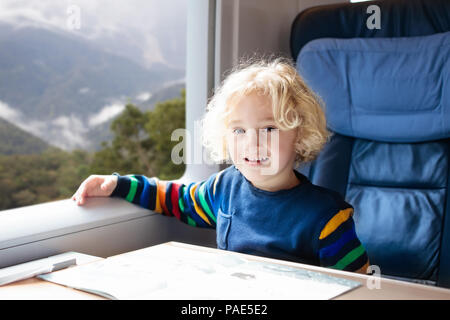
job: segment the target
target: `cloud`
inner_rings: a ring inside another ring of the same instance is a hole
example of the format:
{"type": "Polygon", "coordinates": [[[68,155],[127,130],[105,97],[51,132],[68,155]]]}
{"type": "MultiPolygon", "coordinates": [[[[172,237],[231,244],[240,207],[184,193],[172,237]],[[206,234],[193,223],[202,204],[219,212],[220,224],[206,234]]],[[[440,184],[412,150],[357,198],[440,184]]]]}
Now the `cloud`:
{"type": "Polygon", "coordinates": [[[70,150],[76,148],[81,148],[85,149],[91,147],[91,142],[86,140],[86,135],[90,128],[86,126],[81,119],[74,115],[64,116],[59,117],[49,122],[30,119],[19,111],[14,109],[4,102],[0,101],[0,117],[1,117],[23,130],[35,136],[40,138],[50,144],[65,150],[70,150]]]}
{"type": "Polygon", "coordinates": [[[20,111],[14,109],[4,102],[0,101],[0,116],[9,122],[15,125],[21,129],[34,135],[42,138],[42,133],[45,132],[46,126],[44,122],[36,120],[32,120],[26,119],[20,111]]]}
{"type": "Polygon", "coordinates": [[[6,120],[10,121],[10,122],[20,118],[21,114],[17,111],[11,108],[8,104],[1,101],[0,102],[0,117],[4,118],[6,120]]]}
{"type": "Polygon", "coordinates": [[[89,126],[93,127],[101,124],[105,122],[106,122],[119,114],[123,111],[125,107],[123,104],[119,103],[113,103],[113,104],[106,106],[105,107],[101,109],[101,111],[94,115],[90,117],[88,121],[89,125],[89,126]]]}
{"type": "Polygon", "coordinates": [[[51,130],[53,138],[52,137],[53,144],[54,144],[64,149],[82,148],[85,149],[89,147],[90,145],[89,141],[87,141],[85,136],[89,129],[85,125],[81,119],[73,114],[69,116],[62,116],[55,119],[51,122],[50,130],[51,130]]]}
{"type": "Polygon", "coordinates": [[[88,94],[86,93],[90,92],[90,88],[86,87],[82,87],[84,88],[80,88],[79,91],[80,94],[88,94]]]}
{"type": "Polygon", "coordinates": [[[185,35],[187,15],[187,0],[145,0],[114,1],[106,0],[77,0],[65,1],[57,0],[35,1],[1,0],[0,5],[0,21],[7,22],[18,27],[35,26],[69,32],[77,36],[96,41],[107,50],[136,59],[138,55],[144,65],[160,62],[175,65],[184,64],[184,59],[179,59],[179,55],[185,54],[185,35]],[[70,28],[71,22],[74,18],[79,20],[81,28],[70,28]]]}
{"type": "Polygon", "coordinates": [[[141,101],[146,101],[150,99],[152,96],[153,95],[149,92],[143,92],[136,96],[136,98],[137,100],[143,102],[141,101]]]}

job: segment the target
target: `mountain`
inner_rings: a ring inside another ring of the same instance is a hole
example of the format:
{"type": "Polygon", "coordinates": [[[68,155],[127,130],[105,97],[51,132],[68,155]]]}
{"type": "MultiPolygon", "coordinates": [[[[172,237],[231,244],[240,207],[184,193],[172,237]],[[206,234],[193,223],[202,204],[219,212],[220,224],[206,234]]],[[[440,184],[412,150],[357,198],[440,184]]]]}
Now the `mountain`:
{"type": "Polygon", "coordinates": [[[0,155],[23,154],[30,154],[41,153],[46,150],[51,146],[40,139],[26,132],[12,124],[0,118],[0,155]]]}
{"type": "Polygon", "coordinates": [[[133,103],[143,110],[153,110],[157,103],[176,98],[180,97],[183,89],[185,89],[185,82],[178,82],[169,85],[165,88],[161,88],[160,90],[153,94],[152,94],[150,98],[144,101],[140,102],[133,103]]]}
{"type": "Polygon", "coordinates": [[[68,32],[54,31],[33,27],[16,28],[7,24],[0,24],[0,102],[4,103],[17,112],[15,117],[7,119],[23,128],[33,125],[33,133],[49,143],[65,149],[79,148],[90,149],[98,147],[99,143],[95,137],[109,135],[98,131],[108,130],[106,123],[111,121],[107,114],[108,109],[103,113],[104,121],[91,121],[110,105],[123,105],[130,101],[135,101],[137,95],[147,91],[153,95],[160,90],[166,90],[166,84],[184,77],[184,70],[175,69],[162,64],[154,64],[150,68],[146,68],[127,58],[108,52],[95,43],[72,35],[68,32]],[[91,135],[96,131],[96,136],[91,135]]]}

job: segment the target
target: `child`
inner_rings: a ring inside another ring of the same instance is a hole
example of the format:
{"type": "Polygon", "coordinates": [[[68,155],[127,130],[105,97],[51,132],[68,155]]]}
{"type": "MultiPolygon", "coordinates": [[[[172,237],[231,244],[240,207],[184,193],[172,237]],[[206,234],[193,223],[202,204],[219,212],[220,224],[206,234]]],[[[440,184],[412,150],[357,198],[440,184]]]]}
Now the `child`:
{"type": "Polygon", "coordinates": [[[317,98],[306,85],[290,63],[278,59],[271,62],[258,62],[237,70],[229,75],[210,102],[203,120],[203,143],[211,152],[211,158],[217,161],[232,161],[233,165],[201,182],[184,184],[136,175],[91,176],[83,182],[72,198],[81,206],[88,196],[116,196],[155,211],[178,219],[192,226],[216,228],[218,248],[251,254],[357,272],[365,273],[369,264],[367,255],[355,232],[352,206],[344,201],[338,193],[312,184],[305,176],[293,169],[300,163],[313,160],[329,137],[323,112],[317,98]]]}

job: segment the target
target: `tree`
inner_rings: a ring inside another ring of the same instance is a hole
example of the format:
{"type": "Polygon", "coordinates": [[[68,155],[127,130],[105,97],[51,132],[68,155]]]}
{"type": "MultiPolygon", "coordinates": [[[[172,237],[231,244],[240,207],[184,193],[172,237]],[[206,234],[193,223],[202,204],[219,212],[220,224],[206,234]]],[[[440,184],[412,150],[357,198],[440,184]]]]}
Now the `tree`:
{"type": "Polygon", "coordinates": [[[103,141],[101,150],[95,153],[92,165],[90,170],[99,174],[110,174],[115,171],[123,171],[132,173],[141,172],[152,173],[151,163],[152,155],[151,149],[153,144],[145,129],[145,125],[148,120],[149,114],[141,111],[135,106],[131,104],[127,104],[121,115],[112,122],[111,127],[114,137],[110,144],[103,141]]]}
{"type": "Polygon", "coordinates": [[[70,153],[55,148],[51,148],[39,154],[25,155],[18,155],[0,156],[0,210],[13,208],[45,202],[65,199],[71,196],[75,191],[88,172],[86,164],[90,162],[89,153],[82,151],[74,151],[70,153]]]}
{"type": "Polygon", "coordinates": [[[176,165],[171,158],[172,149],[180,142],[176,141],[171,141],[172,132],[177,129],[185,128],[185,93],[184,89],[181,93],[181,97],[173,99],[157,104],[153,112],[152,112],[146,125],[146,129],[152,139],[154,145],[153,149],[155,153],[153,164],[154,168],[157,169],[157,174],[159,178],[168,180],[180,178],[186,169],[184,164],[176,165]]]}
{"type": "Polygon", "coordinates": [[[102,143],[102,149],[95,153],[90,172],[101,174],[109,174],[116,172],[123,174],[143,174],[151,177],[155,176],[167,180],[179,178],[185,170],[184,164],[176,165],[171,160],[171,150],[179,142],[171,140],[171,133],[178,128],[185,128],[185,93],[183,89],[181,97],[157,103],[154,110],[142,112],[139,108],[131,104],[127,104],[122,114],[112,122],[111,127],[114,137],[111,143],[102,143]]]}

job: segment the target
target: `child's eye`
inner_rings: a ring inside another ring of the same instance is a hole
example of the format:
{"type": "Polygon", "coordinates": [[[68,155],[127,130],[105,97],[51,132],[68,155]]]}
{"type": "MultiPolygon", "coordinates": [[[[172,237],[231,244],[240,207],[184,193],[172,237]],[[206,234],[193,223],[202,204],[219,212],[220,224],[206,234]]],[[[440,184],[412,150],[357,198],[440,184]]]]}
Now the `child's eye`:
{"type": "Polygon", "coordinates": [[[240,128],[235,128],[233,131],[234,134],[241,134],[245,133],[244,129],[240,128]]]}
{"type": "Polygon", "coordinates": [[[277,130],[277,128],[275,127],[267,127],[263,129],[260,130],[267,132],[271,132],[277,130]]]}

